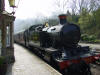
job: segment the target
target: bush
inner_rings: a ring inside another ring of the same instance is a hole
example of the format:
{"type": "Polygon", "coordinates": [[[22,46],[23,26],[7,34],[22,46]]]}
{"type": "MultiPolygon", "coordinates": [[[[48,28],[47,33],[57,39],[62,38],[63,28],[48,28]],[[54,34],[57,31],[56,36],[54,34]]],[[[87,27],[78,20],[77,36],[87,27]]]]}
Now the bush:
{"type": "Polygon", "coordinates": [[[86,34],[82,34],[81,37],[81,41],[88,41],[89,39],[88,35],[86,34]]]}
{"type": "Polygon", "coordinates": [[[96,43],[100,43],[100,40],[97,39],[93,42],[96,43]]]}
{"type": "Polygon", "coordinates": [[[86,42],[92,42],[92,43],[96,42],[96,37],[94,35],[82,34],[81,37],[81,41],[86,42]]]}
{"type": "Polygon", "coordinates": [[[2,65],[5,61],[5,57],[1,56],[0,57],[0,65],[2,65]]]}
{"type": "Polygon", "coordinates": [[[1,56],[0,57],[0,75],[5,75],[7,70],[7,63],[5,63],[5,57],[1,56]]]}

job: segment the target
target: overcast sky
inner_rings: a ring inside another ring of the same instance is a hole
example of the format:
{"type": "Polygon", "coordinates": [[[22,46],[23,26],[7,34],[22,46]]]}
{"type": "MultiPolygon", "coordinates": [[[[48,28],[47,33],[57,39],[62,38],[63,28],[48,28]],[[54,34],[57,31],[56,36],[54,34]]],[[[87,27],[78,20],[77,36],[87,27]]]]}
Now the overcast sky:
{"type": "MultiPolygon", "coordinates": [[[[53,12],[57,11],[55,6],[54,5],[54,0],[20,0],[19,6],[18,3],[19,0],[16,0],[16,7],[18,4],[18,8],[15,8],[16,12],[15,15],[17,19],[21,19],[34,18],[38,16],[38,15],[47,16],[47,17],[51,16],[53,12]]],[[[11,12],[12,10],[13,9],[9,7],[8,0],[5,0],[6,2],[5,6],[6,5],[5,7],[8,12],[11,12]]]]}

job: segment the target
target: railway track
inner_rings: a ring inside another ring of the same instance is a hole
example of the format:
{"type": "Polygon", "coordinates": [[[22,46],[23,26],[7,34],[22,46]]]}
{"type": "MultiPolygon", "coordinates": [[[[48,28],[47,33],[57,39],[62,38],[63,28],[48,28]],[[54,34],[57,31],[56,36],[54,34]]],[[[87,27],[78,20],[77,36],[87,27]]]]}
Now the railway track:
{"type": "MultiPolygon", "coordinates": [[[[94,63],[90,64],[91,68],[92,75],[100,75],[100,60],[99,60],[94,63]]],[[[92,44],[80,43],[80,45],[85,46],[89,46],[91,49],[96,51],[96,53],[100,53],[100,44],[92,44]]]]}
{"type": "Polygon", "coordinates": [[[100,75],[100,64],[93,64],[95,63],[91,64],[90,63],[92,75],[100,75]]]}
{"type": "Polygon", "coordinates": [[[100,64],[93,63],[89,65],[93,68],[98,68],[96,69],[100,70],[100,64]]]}

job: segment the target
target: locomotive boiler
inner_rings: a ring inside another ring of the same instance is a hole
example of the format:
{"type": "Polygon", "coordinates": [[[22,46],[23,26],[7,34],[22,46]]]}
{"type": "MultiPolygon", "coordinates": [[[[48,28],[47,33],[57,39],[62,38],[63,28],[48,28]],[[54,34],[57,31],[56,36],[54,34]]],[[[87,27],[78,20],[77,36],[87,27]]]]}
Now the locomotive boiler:
{"type": "Polygon", "coordinates": [[[88,46],[81,47],[83,46],[78,45],[78,43],[80,40],[81,35],[79,26],[78,25],[67,22],[66,17],[66,15],[62,14],[60,15],[59,16],[59,24],[54,26],[46,26],[42,24],[34,25],[29,28],[23,32],[19,33],[15,35],[15,41],[28,47],[34,48],[33,50],[43,57],[46,60],[51,64],[59,69],[59,71],[66,75],[91,75],[90,67],[89,64],[99,59],[100,58],[100,54],[98,53],[93,53],[88,46]],[[21,41],[20,39],[21,36],[21,41]],[[23,36],[23,41],[22,39],[23,36]]]}
{"type": "Polygon", "coordinates": [[[61,15],[59,16],[60,20],[60,24],[55,26],[43,28],[43,31],[39,33],[42,33],[40,37],[40,40],[42,40],[46,42],[42,42],[40,43],[44,45],[44,43],[46,48],[46,46],[49,47],[60,48],[58,47],[62,48],[60,47],[64,48],[69,47],[76,47],[80,39],[80,29],[77,25],[68,23],[66,19],[66,16],[65,15],[61,15]],[[49,36],[44,36],[44,35],[48,35],[49,36]],[[43,34],[43,38],[42,36],[43,34]]]}

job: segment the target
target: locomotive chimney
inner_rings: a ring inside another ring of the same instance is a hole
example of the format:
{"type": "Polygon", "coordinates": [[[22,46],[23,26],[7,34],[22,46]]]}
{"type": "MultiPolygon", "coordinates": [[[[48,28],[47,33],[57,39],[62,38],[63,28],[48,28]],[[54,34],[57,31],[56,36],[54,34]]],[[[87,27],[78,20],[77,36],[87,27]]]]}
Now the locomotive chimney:
{"type": "Polygon", "coordinates": [[[66,20],[67,16],[64,14],[62,14],[58,16],[60,21],[60,25],[61,24],[63,25],[67,23],[67,18],[66,20]]]}

